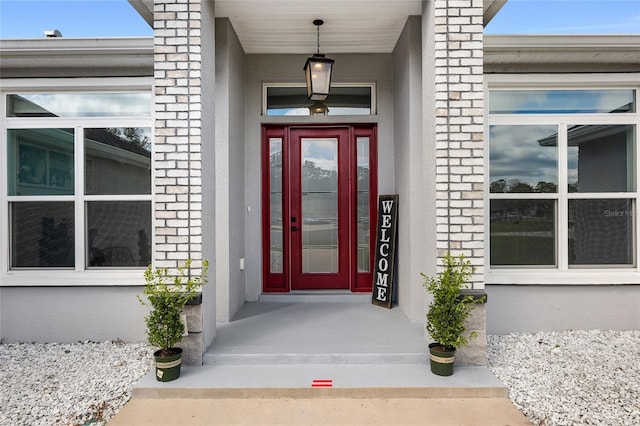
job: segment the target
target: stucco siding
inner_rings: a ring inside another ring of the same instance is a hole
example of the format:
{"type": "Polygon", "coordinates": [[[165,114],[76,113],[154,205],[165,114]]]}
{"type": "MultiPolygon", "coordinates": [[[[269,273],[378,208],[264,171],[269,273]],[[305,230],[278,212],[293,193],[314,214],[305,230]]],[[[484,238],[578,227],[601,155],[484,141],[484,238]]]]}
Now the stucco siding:
{"type": "Polygon", "coordinates": [[[423,138],[422,129],[423,118],[422,111],[421,17],[410,17],[401,35],[394,51],[394,122],[395,172],[396,190],[399,195],[397,278],[398,303],[403,311],[411,318],[417,321],[424,321],[425,305],[425,292],[421,285],[420,273],[434,271],[436,255],[434,244],[429,243],[435,240],[435,205],[432,201],[435,197],[435,159],[433,138],[423,138]]]}
{"type": "Polygon", "coordinates": [[[245,212],[244,191],[244,134],[244,53],[228,19],[218,19],[216,23],[216,98],[215,177],[216,209],[215,213],[216,233],[216,252],[217,320],[222,321],[229,321],[246,300],[244,273],[240,268],[240,259],[244,257],[244,242],[245,238],[244,223],[245,212]]]}
{"type": "Polygon", "coordinates": [[[142,293],[141,287],[6,287],[1,289],[0,306],[0,322],[3,326],[0,338],[5,342],[54,342],[67,343],[87,340],[96,341],[103,341],[120,339],[126,341],[146,341],[143,317],[146,313],[145,309],[139,302],[136,296],[142,293]]]}
{"type": "Polygon", "coordinates": [[[640,285],[614,285],[606,286],[584,285],[567,285],[563,286],[547,285],[486,285],[489,301],[487,305],[487,334],[507,334],[513,332],[557,331],[598,329],[607,330],[640,330],[640,285]]]}

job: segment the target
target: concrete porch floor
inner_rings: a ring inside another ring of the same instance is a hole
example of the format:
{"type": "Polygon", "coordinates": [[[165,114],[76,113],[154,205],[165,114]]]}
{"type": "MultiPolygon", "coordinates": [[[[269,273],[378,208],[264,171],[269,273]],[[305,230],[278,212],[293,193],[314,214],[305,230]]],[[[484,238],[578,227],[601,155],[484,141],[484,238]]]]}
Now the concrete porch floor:
{"type": "Polygon", "coordinates": [[[323,302],[309,302],[308,295],[289,295],[283,302],[277,297],[266,297],[267,301],[245,304],[232,322],[219,324],[217,339],[205,354],[205,366],[184,368],[179,379],[166,383],[156,381],[152,371],[140,381],[133,390],[133,399],[109,422],[109,426],[152,424],[157,425],[396,425],[531,425],[507,397],[507,388],[485,367],[457,367],[453,376],[442,377],[432,374],[427,363],[427,349],[422,322],[410,322],[398,307],[389,310],[371,305],[368,297],[326,297],[323,302]],[[325,380],[326,387],[313,387],[315,380],[325,380]]]}
{"type": "Polygon", "coordinates": [[[400,364],[424,362],[427,350],[424,338],[424,327],[422,323],[410,321],[399,308],[388,309],[371,305],[370,296],[348,295],[335,301],[307,302],[303,293],[297,301],[282,302],[277,300],[291,300],[281,296],[268,296],[266,301],[246,303],[230,323],[219,323],[215,342],[205,355],[204,364],[248,364],[267,361],[274,364],[325,363],[354,364],[400,364]]]}
{"type": "Polygon", "coordinates": [[[180,379],[169,383],[157,382],[152,373],[144,377],[134,389],[134,396],[155,397],[192,397],[197,394],[213,398],[222,396],[291,397],[303,397],[320,395],[343,396],[389,396],[389,388],[394,388],[394,395],[405,397],[451,397],[505,397],[508,389],[485,367],[456,367],[454,376],[442,377],[431,374],[428,364],[428,351],[423,322],[411,322],[397,306],[390,310],[370,304],[370,295],[339,295],[324,294],[320,302],[316,296],[305,293],[300,295],[268,296],[265,301],[246,303],[231,322],[218,324],[217,337],[204,356],[204,367],[183,367],[180,379]],[[312,386],[316,380],[328,380],[332,387],[320,388],[312,386]]]}

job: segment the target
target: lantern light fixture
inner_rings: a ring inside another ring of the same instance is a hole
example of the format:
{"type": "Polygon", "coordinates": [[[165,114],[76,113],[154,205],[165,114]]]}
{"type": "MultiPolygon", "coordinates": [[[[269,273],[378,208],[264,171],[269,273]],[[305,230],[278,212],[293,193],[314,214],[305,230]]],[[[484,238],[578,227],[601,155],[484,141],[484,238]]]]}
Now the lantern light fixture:
{"type": "Polygon", "coordinates": [[[324,54],[320,54],[319,30],[324,21],[320,19],[317,19],[312,22],[317,28],[317,53],[307,59],[304,69],[306,79],[307,95],[309,100],[314,101],[323,101],[328,97],[330,88],[332,68],[334,61],[333,59],[326,58],[324,54]]]}
{"type": "Polygon", "coordinates": [[[310,114],[311,115],[313,116],[318,115],[328,115],[329,111],[329,108],[321,101],[317,101],[313,103],[308,107],[310,114]]]}

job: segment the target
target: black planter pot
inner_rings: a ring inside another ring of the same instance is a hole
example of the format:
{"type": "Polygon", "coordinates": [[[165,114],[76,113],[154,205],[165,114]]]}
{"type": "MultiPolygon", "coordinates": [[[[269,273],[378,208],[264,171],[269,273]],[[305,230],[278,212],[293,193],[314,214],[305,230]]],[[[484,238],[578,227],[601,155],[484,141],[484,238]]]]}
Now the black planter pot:
{"type": "Polygon", "coordinates": [[[180,376],[182,357],[182,348],[169,348],[167,352],[161,355],[162,350],[159,350],[154,353],[156,374],[156,379],[159,381],[166,382],[174,380],[180,376]]]}
{"type": "Polygon", "coordinates": [[[454,371],[455,353],[455,349],[451,350],[447,350],[439,343],[429,343],[430,361],[430,365],[432,373],[442,376],[448,376],[452,375],[454,371]]]}

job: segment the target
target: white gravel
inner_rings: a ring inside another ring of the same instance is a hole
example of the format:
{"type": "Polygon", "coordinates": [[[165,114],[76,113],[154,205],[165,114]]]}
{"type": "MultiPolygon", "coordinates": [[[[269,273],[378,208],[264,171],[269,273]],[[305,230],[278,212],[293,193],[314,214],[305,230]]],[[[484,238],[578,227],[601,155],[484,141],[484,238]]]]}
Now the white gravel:
{"type": "MultiPolygon", "coordinates": [[[[488,336],[489,368],[509,387],[510,400],[536,425],[640,425],[640,331],[593,331],[549,332],[488,336]]],[[[116,342],[93,343],[85,342],[74,344],[0,344],[0,425],[93,425],[105,425],[130,398],[133,386],[151,367],[153,350],[145,344],[116,342]]]]}
{"type": "Polygon", "coordinates": [[[103,425],[120,410],[130,398],[133,386],[152,366],[153,350],[145,344],[116,342],[101,343],[83,342],[74,344],[0,344],[0,425],[32,426],[45,425],[103,425]]]}
{"type": "Polygon", "coordinates": [[[488,349],[489,365],[492,372],[508,386],[510,400],[536,425],[640,425],[640,331],[592,331],[545,332],[488,337],[488,349]]]}

